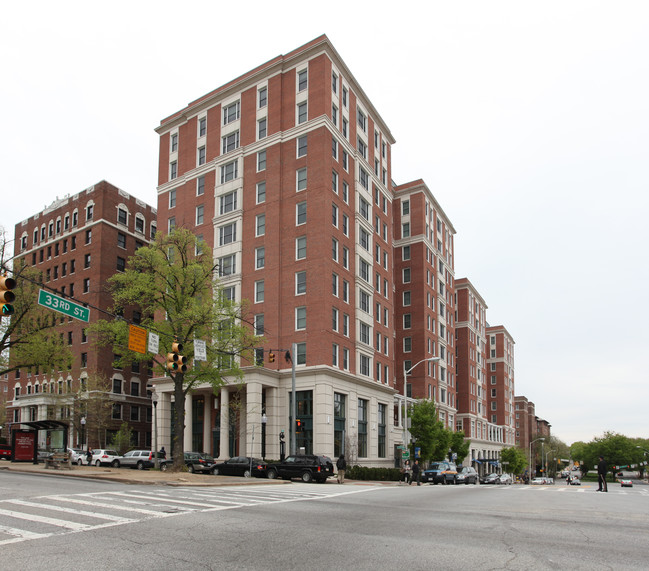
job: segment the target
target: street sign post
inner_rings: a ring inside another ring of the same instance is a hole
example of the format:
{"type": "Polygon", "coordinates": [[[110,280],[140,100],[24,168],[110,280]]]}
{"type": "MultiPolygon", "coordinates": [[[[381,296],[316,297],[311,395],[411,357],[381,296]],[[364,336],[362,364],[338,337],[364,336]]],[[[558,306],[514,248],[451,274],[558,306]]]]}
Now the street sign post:
{"type": "Polygon", "coordinates": [[[43,290],[39,290],[38,304],[47,308],[57,311],[66,315],[80,320],[85,322],[89,322],[89,308],[83,307],[83,306],[43,290]]]}
{"type": "Polygon", "coordinates": [[[131,324],[129,327],[129,339],[128,346],[129,350],[143,354],[147,353],[146,352],[146,347],[147,333],[146,329],[131,324]]]}

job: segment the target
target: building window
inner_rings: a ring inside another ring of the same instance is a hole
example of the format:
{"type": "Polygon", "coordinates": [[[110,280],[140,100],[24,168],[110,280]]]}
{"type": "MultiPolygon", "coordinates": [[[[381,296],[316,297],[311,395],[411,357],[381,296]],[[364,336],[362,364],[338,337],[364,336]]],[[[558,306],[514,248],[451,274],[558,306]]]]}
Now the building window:
{"type": "Polygon", "coordinates": [[[368,409],[368,401],[363,399],[358,399],[358,458],[367,458],[367,431],[368,409]]]}
{"type": "Polygon", "coordinates": [[[366,345],[370,345],[370,327],[365,323],[361,322],[360,325],[360,341],[366,345]]]}
{"type": "Polygon", "coordinates": [[[264,118],[258,121],[258,139],[266,138],[267,134],[267,120],[268,119],[264,118]]]}
{"type": "Polygon", "coordinates": [[[122,405],[118,403],[114,403],[112,406],[112,419],[117,420],[121,420],[122,418],[122,405]]]}
{"type": "Polygon", "coordinates": [[[266,150],[262,150],[264,151],[259,151],[257,154],[257,173],[266,169],[266,150]]]}
{"type": "Polygon", "coordinates": [[[266,107],[267,103],[267,98],[268,92],[266,87],[263,87],[259,89],[258,94],[258,107],[261,108],[266,107]]]}
{"type": "Polygon", "coordinates": [[[260,280],[255,282],[255,303],[260,303],[264,301],[265,287],[264,280],[260,280]]]}
{"type": "MultiPolygon", "coordinates": [[[[93,219],[94,206],[93,204],[89,204],[86,208],[86,220],[88,221],[93,219]]],[[[49,233],[50,237],[52,236],[53,232],[52,233],[53,227],[52,223],[50,223],[49,229],[49,233]]]]}
{"type": "Polygon", "coordinates": [[[339,311],[336,307],[332,308],[332,330],[334,331],[338,331],[339,325],[339,311]]]}
{"type": "Polygon", "coordinates": [[[83,293],[89,293],[90,289],[90,280],[89,278],[85,278],[83,281],[83,293]]]}
{"type": "Polygon", "coordinates": [[[223,137],[222,138],[222,153],[225,154],[234,150],[239,147],[239,130],[232,133],[223,137]]]}
{"type": "Polygon", "coordinates": [[[125,270],[125,259],[121,257],[117,257],[117,262],[116,267],[117,271],[124,272],[125,270]]]}
{"type": "Polygon", "coordinates": [[[127,211],[121,208],[118,208],[118,223],[125,225],[127,224],[127,211]]]}
{"type": "Polygon", "coordinates": [[[173,133],[170,138],[171,152],[176,152],[178,149],[178,135],[177,133],[173,133]]]}
{"type": "Polygon", "coordinates": [[[307,103],[306,102],[302,102],[297,105],[297,114],[298,124],[301,124],[307,121],[308,117],[307,103]]]}
{"type": "Polygon", "coordinates": [[[306,307],[297,307],[295,311],[295,326],[296,330],[302,330],[306,329],[306,307]]]}
{"type": "Polygon", "coordinates": [[[118,232],[117,237],[117,243],[118,247],[125,249],[126,247],[126,235],[120,232],[118,232]]]}
{"type": "Polygon", "coordinates": [[[338,354],[339,348],[337,344],[333,342],[332,347],[332,366],[337,367],[338,367],[338,354]]]}
{"type": "Polygon", "coordinates": [[[297,75],[298,75],[298,92],[300,92],[308,88],[308,70],[304,69],[306,70],[299,71],[297,75]]]}
{"type": "Polygon", "coordinates": [[[169,207],[170,209],[175,207],[176,205],[177,193],[177,189],[173,189],[169,191],[169,207]]]}
{"type": "MultiPolygon", "coordinates": [[[[378,449],[377,454],[379,458],[386,458],[386,405],[379,403],[378,406],[378,449]]],[[[385,380],[387,381],[387,377],[385,380]]]]}
{"type": "Polygon", "coordinates": [[[206,150],[205,146],[201,146],[203,147],[198,148],[198,164],[199,166],[205,164],[206,160],[206,150]]]}
{"type": "Polygon", "coordinates": [[[140,419],[140,407],[133,405],[131,405],[130,410],[130,420],[134,422],[138,422],[140,419]]]}
{"type": "Polygon", "coordinates": [[[411,269],[409,268],[404,268],[403,271],[403,283],[410,283],[411,279],[411,269]]]}
{"type": "Polygon", "coordinates": [[[236,223],[231,223],[226,225],[219,228],[219,245],[222,246],[232,243],[236,240],[236,223]]]}
{"type": "Polygon", "coordinates": [[[406,238],[410,236],[410,224],[408,223],[403,223],[402,226],[402,238],[406,238]]]}
{"type": "Polygon", "coordinates": [[[338,144],[334,137],[333,139],[332,137],[332,156],[334,160],[337,160],[338,156],[338,144]]]}
{"type": "Polygon", "coordinates": [[[254,325],[255,335],[260,336],[264,334],[264,314],[256,314],[254,317],[254,325]]]}
{"type": "Polygon", "coordinates": [[[332,238],[332,257],[333,261],[338,262],[338,241],[334,238],[332,238]]]}
{"type": "Polygon", "coordinates": [[[338,291],[339,285],[339,280],[338,275],[334,273],[333,275],[332,273],[332,295],[338,297],[339,293],[338,291]]]}
{"type": "Polygon", "coordinates": [[[298,170],[297,171],[297,181],[296,185],[297,191],[301,191],[306,189],[307,185],[307,168],[303,168],[298,170]]]}
{"type": "Polygon", "coordinates": [[[301,225],[306,223],[307,217],[307,205],[306,201],[296,203],[296,225],[301,225]]]}
{"type": "Polygon", "coordinates": [[[367,190],[369,190],[369,174],[361,167],[359,167],[359,179],[362,186],[367,190]]]}
{"type": "Polygon", "coordinates": [[[299,343],[297,344],[296,345],[296,350],[297,356],[296,360],[298,365],[305,365],[306,363],[306,343],[299,343]]]}
{"type": "Polygon", "coordinates": [[[199,196],[203,195],[205,190],[205,176],[201,176],[197,178],[197,180],[196,195],[199,196]]]}
{"type": "Polygon", "coordinates": [[[144,232],[144,226],[145,222],[143,218],[139,216],[136,215],[135,222],[135,231],[141,234],[145,233],[144,232]]]}
{"type": "Polygon", "coordinates": [[[367,160],[367,146],[364,142],[359,136],[357,141],[358,145],[358,150],[360,154],[363,158],[367,160]]]}
{"type": "Polygon", "coordinates": [[[306,236],[296,238],[296,259],[298,260],[306,258],[306,236]]]}
{"type": "Polygon", "coordinates": [[[298,158],[304,156],[306,156],[307,152],[307,136],[305,135],[301,137],[298,137],[297,142],[297,156],[298,158]]]}
{"type": "Polygon", "coordinates": [[[332,204],[332,224],[334,227],[338,227],[338,208],[336,204],[332,204]]]}
{"type": "Polygon", "coordinates": [[[336,126],[337,128],[338,124],[338,108],[334,105],[332,105],[332,121],[335,127],[336,126]]]}
{"type": "Polygon", "coordinates": [[[204,220],[204,205],[200,205],[196,207],[196,225],[200,225],[203,224],[204,220]]]}
{"type": "Polygon", "coordinates": [[[255,260],[255,267],[256,269],[260,269],[264,268],[265,264],[265,247],[258,247],[260,248],[256,248],[255,253],[256,251],[255,260]]]}
{"type": "Polygon", "coordinates": [[[403,306],[410,306],[411,302],[411,292],[409,291],[404,291],[403,294],[403,306]]]}
{"type": "Polygon", "coordinates": [[[240,102],[238,101],[223,108],[223,124],[226,125],[240,118],[240,102]]]}
{"type": "Polygon", "coordinates": [[[168,220],[168,233],[170,233],[175,229],[176,225],[176,221],[175,217],[170,217],[168,220]]]}
{"type": "Polygon", "coordinates": [[[207,121],[205,117],[203,117],[199,119],[198,124],[198,137],[202,137],[206,135],[206,125],[207,121]]]}
{"type": "Polygon", "coordinates": [[[221,167],[221,184],[228,182],[237,178],[238,174],[238,161],[235,160],[221,167]]]}
{"type": "Polygon", "coordinates": [[[357,121],[358,125],[362,131],[366,133],[367,131],[367,120],[366,116],[363,111],[359,108],[357,110],[357,121]]]}
{"type": "Polygon", "coordinates": [[[265,214],[261,214],[256,216],[256,235],[257,237],[262,236],[265,234],[265,214]]]}
{"type": "Polygon", "coordinates": [[[170,180],[177,178],[177,163],[178,162],[174,161],[170,163],[170,180]]]}
{"type": "Polygon", "coordinates": [[[336,171],[332,171],[332,188],[333,192],[338,193],[338,174],[336,171]]]}
{"type": "Polygon", "coordinates": [[[223,195],[219,198],[219,211],[221,215],[234,211],[237,207],[237,192],[231,192],[223,195]]]}
{"type": "Polygon", "coordinates": [[[226,276],[231,275],[236,273],[236,254],[229,255],[219,258],[218,262],[219,268],[219,276],[226,276]]]}

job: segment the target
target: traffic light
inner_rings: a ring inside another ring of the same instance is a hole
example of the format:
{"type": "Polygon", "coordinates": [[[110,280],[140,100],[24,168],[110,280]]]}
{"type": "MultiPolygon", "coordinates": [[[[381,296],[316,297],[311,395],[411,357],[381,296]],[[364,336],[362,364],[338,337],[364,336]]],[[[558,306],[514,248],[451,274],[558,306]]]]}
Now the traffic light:
{"type": "Polygon", "coordinates": [[[12,303],[15,299],[15,295],[13,291],[16,285],[16,281],[12,278],[7,276],[2,276],[0,279],[0,315],[5,316],[14,315],[14,307],[12,303]]]}
{"type": "Polygon", "coordinates": [[[275,353],[273,351],[269,351],[269,361],[270,363],[274,363],[275,361],[275,353]]]}
{"type": "Polygon", "coordinates": [[[296,433],[301,432],[302,432],[302,430],[303,424],[301,419],[296,419],[295,423],[296,433]]]}
{"type": "Polygon", "coordinates": [[[167,362],[166,366],[167,370],[172,372],[179,373],[183,373],[187,371],[187,358],[179,353],[181,353],[183,349],[182,344],[175,342],[172,345],[172,352],[167,354],[167,362]]]}

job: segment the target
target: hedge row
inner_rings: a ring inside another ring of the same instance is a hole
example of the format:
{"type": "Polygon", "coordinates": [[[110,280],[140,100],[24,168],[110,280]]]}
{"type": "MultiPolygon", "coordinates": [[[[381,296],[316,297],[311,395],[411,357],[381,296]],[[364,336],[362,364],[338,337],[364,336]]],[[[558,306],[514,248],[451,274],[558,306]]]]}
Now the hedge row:
{"type": "Polygon", "coordinates": [[[368,467],[355,465],[346,469],[346,477],[355,480],[388,481],[399,481],[403,477],[399,468],[368,467]]]}

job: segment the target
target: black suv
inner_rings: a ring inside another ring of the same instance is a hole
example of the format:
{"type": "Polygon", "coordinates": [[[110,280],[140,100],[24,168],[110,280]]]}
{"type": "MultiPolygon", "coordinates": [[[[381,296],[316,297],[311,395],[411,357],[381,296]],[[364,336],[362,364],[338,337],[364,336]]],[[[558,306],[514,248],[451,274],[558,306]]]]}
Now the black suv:
{"type": "Polygon", "coordinates": [[[325,456],[311,455],[292,455],[287,457],[283,462],[269,465],[267,469],[267,478],[272,479],[279,477],[285,479],[301,478],[303,482],[308,482],[315,481],[321,483],[325,482],[328,477],[333,476],[334,473],[332,460],[325,456]]]}
{"type": "Polygon", "coordinates": [[[428,468],[423,473],[421,479],[422,482],[429,482],[435,484],[441,483],[442,484],[457,484],[457,472],[456,465],[453,463],[445,461],[439,462],[432,462],[428,468]]]}

